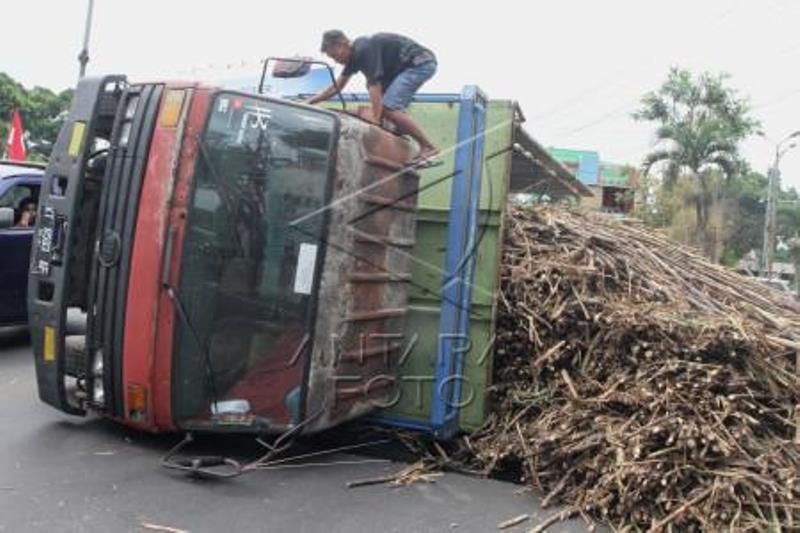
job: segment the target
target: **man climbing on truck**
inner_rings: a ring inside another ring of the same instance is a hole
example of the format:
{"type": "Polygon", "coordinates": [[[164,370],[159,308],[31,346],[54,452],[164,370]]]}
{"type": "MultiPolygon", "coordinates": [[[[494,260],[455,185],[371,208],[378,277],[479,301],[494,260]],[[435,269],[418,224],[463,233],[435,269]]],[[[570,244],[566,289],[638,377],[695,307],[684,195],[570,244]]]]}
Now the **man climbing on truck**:
{"type": "Polygon", "coordinates": [[[308,104],[314,104],[328,99],[344,89],[353,75],[359,71],[366,77],[372,112],[372,121],[380,125],[384,117],[396,125],[399,132],[410,136],[419,144],[419,152],[410,163],[414,165],[427,165],[432,163],[439,150],[405,111],[417,90],[436,73],[437,63],[434,53],[408,37],[391,33],[378,33],[374,35],[358,37],[352,42],[341,30],[329,30],[323,34],[321,51],[345,68],[332,85],[308,100],[308,104]]]}

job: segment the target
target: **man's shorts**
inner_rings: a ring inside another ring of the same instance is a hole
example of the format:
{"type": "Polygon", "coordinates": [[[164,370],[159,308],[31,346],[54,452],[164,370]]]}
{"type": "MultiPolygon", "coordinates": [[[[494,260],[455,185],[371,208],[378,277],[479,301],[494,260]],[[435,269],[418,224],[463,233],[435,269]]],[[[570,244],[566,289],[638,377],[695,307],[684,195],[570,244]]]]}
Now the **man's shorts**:
{"type": "Polygon", "coordinates": [[[409,67],[400,73],[392,82],[386,90],[383,97],[383,107],[394,110],[405,110],[411,102],[413,96],[421,86],[435,74],[438,64],[434,61],[427,61],[427,62],[409,67]]]}

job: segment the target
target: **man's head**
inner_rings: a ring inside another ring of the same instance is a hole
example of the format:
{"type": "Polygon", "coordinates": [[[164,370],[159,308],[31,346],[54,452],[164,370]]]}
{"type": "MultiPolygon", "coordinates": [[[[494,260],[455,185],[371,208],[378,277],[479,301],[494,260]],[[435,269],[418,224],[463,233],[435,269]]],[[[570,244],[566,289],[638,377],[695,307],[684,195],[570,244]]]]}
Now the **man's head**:
{"type": "Polygon", "coordinates": [[[349,61],[352,49],[350,41],[342,30],[327,30],[323,35],[321,47],[321,51],[338,63],[344,65],[349,61]]]}
{"type": "Polygon", "coordinates": [[[37,211],[37,201],[32,197],[25,197],[18,205],[18,225],[25,227],[29,227],[34,225],[37,211]]]}
{"type": "Polygon", "coordinates": [[[34,198],[29,196],[21,200],[19,204],[19,209],[22,211],[30,211],[35,213],[37,208],[37,203],[34,198]]]}

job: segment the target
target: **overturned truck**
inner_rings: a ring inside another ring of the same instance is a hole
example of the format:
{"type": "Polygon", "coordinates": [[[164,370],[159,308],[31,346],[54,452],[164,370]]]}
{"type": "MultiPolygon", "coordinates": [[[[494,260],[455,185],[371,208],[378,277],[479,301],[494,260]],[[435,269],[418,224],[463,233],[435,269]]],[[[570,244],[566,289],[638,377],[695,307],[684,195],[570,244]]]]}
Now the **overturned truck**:
{"type": "Polygon", "coordinates": [[[496,292],[498,287],[502,215],[509,192],[579,195],[589,192],[522,129],[522,113],[513,101],[489,101],[476,87],[467,87],[460,94],[420,95],[410,110],[445,150],[443,166],[418,171],[406,165],[413,149],[404,138],[359,118],[356,108],[365,97],[351,95],[320,109],[286,99],[192,83],[130,84],[123,75],[82,80],[48,166],[31,260],[28,299],[40,399],[75,416],[94,411],[144,430],[194,430],[269,433],[317,431],[369,412],[382,423],[425,430],[443,439],[480,426],[486,417],[487,388],[490,382],[496,292]],[[74,325],[73,316],[85,316],[85,324],[74,325]]]}

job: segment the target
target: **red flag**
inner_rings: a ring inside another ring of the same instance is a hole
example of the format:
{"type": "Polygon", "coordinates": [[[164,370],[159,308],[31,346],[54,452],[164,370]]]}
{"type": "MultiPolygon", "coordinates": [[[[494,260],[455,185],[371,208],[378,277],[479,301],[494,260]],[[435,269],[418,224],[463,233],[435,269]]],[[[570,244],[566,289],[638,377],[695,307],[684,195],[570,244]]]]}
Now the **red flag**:
{"type": "Polygon", "coordinates": [[[13,110],[9,134],[7,139],[6,154],[7,159],[11,160],[22,161],[26,161],[26,151],[23,139],[23,131],[21,115],[18,110],[13,110]]]}

